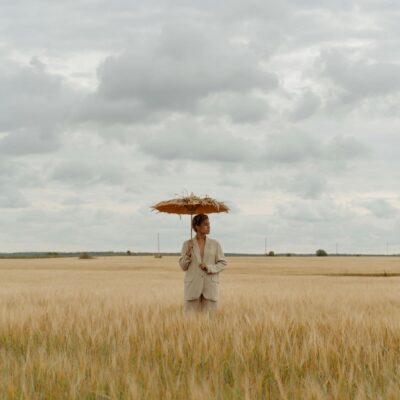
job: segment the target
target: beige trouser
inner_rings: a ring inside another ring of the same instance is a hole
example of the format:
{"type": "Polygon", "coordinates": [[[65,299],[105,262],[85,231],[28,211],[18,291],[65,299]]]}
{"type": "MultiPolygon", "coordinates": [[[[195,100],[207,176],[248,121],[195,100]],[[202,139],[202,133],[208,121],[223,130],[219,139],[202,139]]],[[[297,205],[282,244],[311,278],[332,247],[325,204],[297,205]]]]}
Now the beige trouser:
{"type": "Polygon", "coordinates": [[[204,298],[203,294],[202,293],[198,299],[189,300],[185,300],[184,309],[186,313],[193,311],[204,312],[202,311],[211,313],[215,312],[218,306],[218,301],[215,301],[204,298]]]}

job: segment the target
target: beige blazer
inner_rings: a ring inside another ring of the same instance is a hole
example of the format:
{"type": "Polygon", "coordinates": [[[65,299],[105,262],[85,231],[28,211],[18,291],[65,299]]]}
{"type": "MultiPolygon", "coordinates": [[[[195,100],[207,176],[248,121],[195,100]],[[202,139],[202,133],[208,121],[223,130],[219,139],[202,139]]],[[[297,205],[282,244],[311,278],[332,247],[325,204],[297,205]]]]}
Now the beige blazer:
{"type": "Polygon", "coordinates": [[[227,263],[220,243],[216,240],[206,236],[203,262],[207,265],[207,272],[198,267],[201,261],[200,249],[196,237],[193,238],[193,248],[191,258],[186,255],[190,239],[185,241],[182,246],[181,255],[179,259],[179,265],[185,273],[184,280],[184,300],[191,300],[199,298],[202,293],[205,298],[212,300],[217,301],[219,293],[219,273],[226,267],[227,263]]]}

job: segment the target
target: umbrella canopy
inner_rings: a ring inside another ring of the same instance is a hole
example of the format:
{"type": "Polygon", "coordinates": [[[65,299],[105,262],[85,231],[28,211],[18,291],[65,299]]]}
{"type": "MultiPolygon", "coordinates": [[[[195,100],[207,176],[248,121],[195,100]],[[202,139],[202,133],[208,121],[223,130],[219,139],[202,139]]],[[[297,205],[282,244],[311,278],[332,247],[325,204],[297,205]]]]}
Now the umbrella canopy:
{"type": "Polygon", "coordinates": [[[206,195],[205,197],[198,197],[192,193],[188,196],[184,196],[168,200],[162,201],[152,206],[151,207],[152,211],[156,210],[160,212],[179,214],[191,214],[191,239],[192,237],[192,222],[193,214],[197,214],[202,213],[207,214],[212,213],[229,212],[230,210],[228,206],[224,202],[218,201],[206,195]]]}

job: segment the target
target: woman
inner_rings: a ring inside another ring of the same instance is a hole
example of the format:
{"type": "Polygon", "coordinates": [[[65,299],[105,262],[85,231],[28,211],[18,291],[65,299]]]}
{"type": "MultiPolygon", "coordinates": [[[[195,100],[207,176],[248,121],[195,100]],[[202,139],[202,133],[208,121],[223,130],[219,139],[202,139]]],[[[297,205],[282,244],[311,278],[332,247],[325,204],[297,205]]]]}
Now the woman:
{"type": "Polygon", "coordinates": [[[185,312],[194,310],[197,311],[213,311],[217,310],[219,289],[219,274],[227,265],[223,251],[218,241],[205,236],[210,233],[210,225],[208,216],[205,214],[198,214],[193,218],[192,227],[196,234],[194,239],[185,241],[182,246],[181,255],[179,259],[179,266],[185,271],[184,284],[184,308],[185,312]]]}

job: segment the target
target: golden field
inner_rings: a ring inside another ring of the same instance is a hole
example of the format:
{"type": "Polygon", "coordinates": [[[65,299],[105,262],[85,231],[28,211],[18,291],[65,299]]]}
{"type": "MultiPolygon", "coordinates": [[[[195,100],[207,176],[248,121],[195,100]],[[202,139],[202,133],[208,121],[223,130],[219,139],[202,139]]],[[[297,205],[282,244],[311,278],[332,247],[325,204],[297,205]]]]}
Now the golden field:
{"type": "Polygon", "coordinates": [[[124,257],[102,257],[90,260],[71,258],[0,260],[0,399],[375,399],[400,399],[400,276],[367,276],[378,272],[400,273],[400,257],[227,257],[228,266],[220,275],[220,300],[217,314],[210,317],[206,314],[184,315],[183,310],[183,271],[179,268],[177,256],[151,257],[128,256],[124,257]],[[336,276],[332,274],[354,273],[366,276],[336,276]]]}

